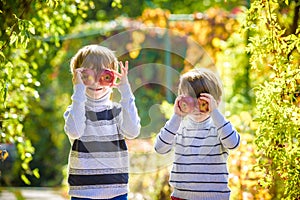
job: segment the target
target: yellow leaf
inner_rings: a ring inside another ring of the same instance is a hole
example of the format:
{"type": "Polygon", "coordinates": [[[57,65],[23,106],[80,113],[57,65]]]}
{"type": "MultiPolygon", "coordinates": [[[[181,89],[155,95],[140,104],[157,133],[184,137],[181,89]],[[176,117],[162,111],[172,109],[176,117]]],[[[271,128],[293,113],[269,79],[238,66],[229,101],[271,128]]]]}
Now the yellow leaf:
{"type": "Polygon", "coordinates": [[[21,178],[25,184],[30,185],[31,182],[29,180],[23,173],[21,176],[21,178]]]}
{"type": "Polygon", "coordinates": [[[129,56],[133,59],[136,59],[138,56],[140,52],[140,50],[137,50],[129,52],[129,56]]]}
{"type": "Polygon", "coordinates": [[[39,169],[37,168],[32,171],[34,176],[37,178],[40,178],[39,169]]]}

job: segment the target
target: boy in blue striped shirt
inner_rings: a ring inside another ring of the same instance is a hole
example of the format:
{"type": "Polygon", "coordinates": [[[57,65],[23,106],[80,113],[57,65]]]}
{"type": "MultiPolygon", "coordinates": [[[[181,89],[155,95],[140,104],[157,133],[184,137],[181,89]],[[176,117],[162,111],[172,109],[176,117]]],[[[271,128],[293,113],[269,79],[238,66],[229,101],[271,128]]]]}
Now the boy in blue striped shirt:
{"type": "Polygon", "coordinates": [[[127,147],[125,142],[125,138],[134,138],[138,136],[140,131],[140,121],[135,104],[135,99],[132,92],[127,78],[128,68],[128,61],[124,67],[122,62],[118,62],[114,52],[105,47],[97,45],[87,45],[79,50],[75,56],[71,60],[71,69],[73,76],[74,92],[72,96],[72,104],[69,106],[64,114],[65,124],[64,128],[71,144],[68,167],[68,172],[69,194],[72,200],[104,199],[115,200],[127,200],[128,186],[129,157],[127,147]],[[117,88],[121,94],[121,99],[119,103],[111,101],[112,87],[117,88]],[[120,66],[121,73],[117,72],[120,66]],[[119,81],[115,82],[118,77],[119,81]]]}
{"type": "Polygon", "coordinates": [[[229,121],[227,121],[218,109],[218,105],[220,104],[222,95],[222,85],[220,79],[212,71],[202,68],[196,68],[180,76],[178,92],[178,96],[175,101],[174,106],[174,114],[167,122],[156,138],[155,147],[156,153],[165,154],[174,149],[175,157],[170,175],[169,183],[173,187],[172,200],[224,200],[230,198],[230,190],[228,186],[228,179],[227,160],[229,151],[238,147],[240,140],[240,136],[229,121]]]}

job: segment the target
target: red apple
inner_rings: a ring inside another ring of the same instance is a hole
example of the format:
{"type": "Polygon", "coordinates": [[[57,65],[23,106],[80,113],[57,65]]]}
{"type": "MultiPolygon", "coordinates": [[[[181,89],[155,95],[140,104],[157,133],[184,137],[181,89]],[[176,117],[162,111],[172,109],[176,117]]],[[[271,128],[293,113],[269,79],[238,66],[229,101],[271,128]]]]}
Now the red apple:
{"type": "Polygon", "coordinates": [[[195,101],[192,97],[188,96],[186,96],[182,97],[178,102],[178,105],[180,110],[185,113],[189,113],[192,112],[195,106],[195,101]]]}
{"type": "Polygon", "coordinates": [[[82,70],[84,71],[81,72],[81,76],[82,80],[85,85],[92,85],[95,81],[95,72],[91,69],[86,69],[88,68],[82,70]]]}
{"type": "Polygon", "coordinates": [[[100,85],[105,86],[112,86],[114,84],[115,78],[114,72],[110,70],[106,69],[102,71],[100,76],[99,83],[100,81],[100,85]]]}
{"type": "Polygon", "coordinates": [[[204,100],[200,99],[198,99],[198,104],[200,112],[208,112],[209,111],[208,102],[204,100]]]}

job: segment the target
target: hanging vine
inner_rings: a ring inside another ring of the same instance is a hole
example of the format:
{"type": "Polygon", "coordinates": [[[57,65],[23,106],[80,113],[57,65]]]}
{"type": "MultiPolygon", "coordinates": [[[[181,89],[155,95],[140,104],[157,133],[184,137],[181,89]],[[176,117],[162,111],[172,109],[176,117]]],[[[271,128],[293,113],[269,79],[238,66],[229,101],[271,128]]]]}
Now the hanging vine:
{"type": "Polygon", "coordinates": [[[248,46],[248,50],[251,55],[250,60],[252,68],[256,70],[256,75],[261,74],[264,78],[264,82],[259,84],[256,90],[256,120],[258,123],[258,128],[256,132],[256,144],[261,156],[258,160],[257,170],[261,171],[265,175],[260,181],[261,186],[270,190],[274,199],[300,199],[300,110],[299,106],[300,78],[300,70],[299,66],[300,50],[299,5],[299,1],[288,1],[282,2],[278,1],[256,0],[251,4],[245,28],[251,31],[250,42],[248,46]],[[288,8],[292,8],[294,16],[292,22],[283,24],[279,14],[284,12],[288,8]],[[297,29],[294,28],[297,23],[297,29]]]}

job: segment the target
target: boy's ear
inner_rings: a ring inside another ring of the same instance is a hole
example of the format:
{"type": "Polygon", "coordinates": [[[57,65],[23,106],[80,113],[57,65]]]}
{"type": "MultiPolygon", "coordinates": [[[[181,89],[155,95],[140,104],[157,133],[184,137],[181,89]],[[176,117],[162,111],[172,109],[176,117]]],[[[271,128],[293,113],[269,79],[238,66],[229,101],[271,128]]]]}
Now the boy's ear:
{"type": "Polygon", "coordinates": [[[220,99],[216,101],[218,106],[219,106],[222,100],[221,96],[220,99]]]}

